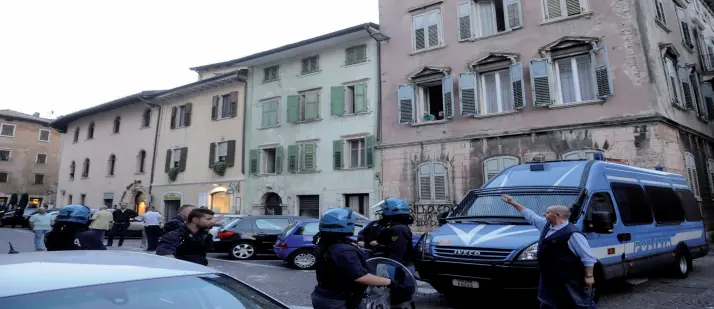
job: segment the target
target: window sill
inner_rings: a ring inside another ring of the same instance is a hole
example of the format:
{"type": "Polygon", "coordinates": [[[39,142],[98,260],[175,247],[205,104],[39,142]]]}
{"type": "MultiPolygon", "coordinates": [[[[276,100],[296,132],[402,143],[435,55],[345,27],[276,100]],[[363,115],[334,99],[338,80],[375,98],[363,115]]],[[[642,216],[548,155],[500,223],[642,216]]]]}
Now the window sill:
{"type": "Polygon", "coordinates": [[[280,124],[276,125],[265,127],[261,127],[257,129],[259,130],[265,130],[270,129],[277,128],[281,126],[280,124]]]}
{"type": "Polygon", "coordinates": [[[0,135],[0,137],[5,137],[12,138],[16,137],[14,135],[10,136],[12,135],[0,135]]]}
{"type": "Polygon", "coordinates": [[[655,18],[655,23],[664,30],[668,33],[672,32],[671,31],[666,25],[663,21],[660,20],[655,18]]]}
{"type": "Polygon", "coordinates": [[[497,117],[501,116],[512,115],[520,112],[520,110],[514,110],[512,111],[496,113],[486,114],[473,115],[472,117],[476,119],[481,119],[486,118],[497,117]]]}
{"type": "Polygon", "coordinates": [[[338,116],[341,117],[353,117],[361,115],[371,114],[373,112],[371,111],[366,111],[364,112],[350,113],[346,113],[342,115],[338,116]]]}
{"type": "Polygon", "coordinates": [[[523,27],[518,27],[516,28],[504,31],[494,34],[486,36],[480,37],[474,37],[466,39],[460,40],[459,41],[460,43],[465,42],[473,42],[485,40],[490,39],[492,38],[506,35],[515,31],[522,28],[523,27]]]}
{"type": "Polygon", "coordinates": [[[145,172],[135,172],[134,175],[145,175],[145,172]]]}
{"type": "Polygon", "coordinates": [[[683,41],[682,44],[682,45],[686,51],[687,50],[690,53],[694,53],[694,47],[692,46],[687,45],[687,43],[683,41]]]}
{"type": "Polygon", "coordinates": [[[571,16],[562,17],[546,20],[540,23],[541,26],[551,24],[572,20],[583,18],[589,18],[595,13],[592,11],[588,11],[580,14],[575,15],[571,16]]]}
{"type": "Polygon", "coordinates": [[[105,178],[112,178],[116,177],[116,175],[106,175],[105,178]]]}
{"type": "Polygon", "coordinates": [[[218,121],[227,120],[235,118],[235,116],[231,116],[229,117],[224,117],[220,118],[212,119],[212,121],[218,121]]]}
{"type": "Polygon", "coordinates": [[[708,125],[709,121],[709,120],[700,116],[698,116],[697,119],[702,122],[705,123],[707,123],[708,125]]]}
{"type": "Polygon", "coordinates": [[[673,107],[674,107],[680,110],[685,112],[689,112],[690,110],[681,105],[677,103],[672,103],[673,107]]]}
{"type": "Polygon", "coordinates": [[[312,174],[319,173],[322,171],[320,170],[316,170],[312,171],[302,171],[292,172],[295,174],[312,174]]]}
{"type": "Polygon", "coordinates": [[[81,179],[84,180],[84,179],[88,179],[88,176],[82,176],[81,179]]]}
{"type": "Polygon", "coordinates": [[[39,142],[43,142],[48,143],[51,141],[47,140],[38,140],[39,142]]]}
{"type": "Polygon", "coordinates": [[[256,176],[263,177],[276,176],[279,174],[277,173],[258,173],[260,174],[256,174],[256,176]]]}
{"type": "Polygon", "coordinates": [[[367,64],[371,62],[370,60],[366,60],[361,62],[350,64],[345,64],[340,67],[347,68],[363,65],[367,64]]]}
{"type": "Polygon", "coordinates": [[[279,82],[280,81],[279,77],[278,79],[270,80],[264,80],[260,83],[263,84],[268,84],[276,82],[279,82]]]}
{"type": "Polygon", "coordinates": [[[143,126],[145,127],[140,127],[140,130],[149,129],[152,127],[150,126],[143,126]]]}
{"type": "Polygon", "coordinates": [[[605,103],[605,100],[592,100],[588,101],[585,101],[573,103],[558,104],[550,105],[549,104],[548,108],[553,109],[565,108],[581,106],[588,105],[602,104],[605,103]]]}
{"type": "Polygon", "coordinates": [[[423,126],[434,125],[442,124],[446,123],[450,121],[449,119],[444,119],[442,120],[437,120],[424,122],[414,123],[409,123],[410,126],[415,127],[423,126]]]}
{"type": "Polygon", "coordinates": [[[337,171],[354,171],[369,170],[370,168],[371,167],[357,167],[343,168],[337,171]]]}
{"type": "Polygon", "coordinates": [[[315,122],[322,121],[322,118],[316,118],[318,119],[305,120],[294,122],[291,123],[298,124],[303,124],[315,122]]]}
{"type": "Polygon", "coordinates": [[[441,44],[441,45],[429,48],[422,49],[422,50],[413,51],[408,55],[412,56],[415,55],[432,51],[442,49],[447,47],[447,45],[445,44],[441,44]]]}
{"type": "Polygon", "coordinates": [[[435,201],[429,200],[420,200],[415,203],[417,205],[446,205],[450,206],[454,204],[452,201],[446,200],[439,200],[435,201]]]}
{"type": "Polygon", "coordinates": [[[296,76],[297,77],[306,77],[316,75],[322,72],[322,70],[316,70],[318,71],[314,71],[302,73],[296,76]]]}

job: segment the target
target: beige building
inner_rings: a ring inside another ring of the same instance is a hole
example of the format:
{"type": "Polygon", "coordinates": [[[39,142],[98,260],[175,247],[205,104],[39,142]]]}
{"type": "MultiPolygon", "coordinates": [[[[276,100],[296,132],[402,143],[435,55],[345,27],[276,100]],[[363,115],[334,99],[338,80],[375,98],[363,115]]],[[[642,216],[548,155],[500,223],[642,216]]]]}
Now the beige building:
{"type": "Polygon", "coordinates": [[[141,214],[145,208],[145,202],[150,194],[149,184],[151,182],[155,140],[157,133],[158,107],[152,107],[147,101],[157,94],[157,91],[145,91],[60,117],[49,125],[63,133],[61,141],[61,154],[57,198],[57,205],[82,204],[96,209],[103,205],[112,206],[124,202],[141,214]]]}
{"type": "Polygon", "coordinates": [[[152,101],[160,106],[161,114],[156,152],[155,176],[152,186],[154,200],[153,204],[168,217],[174,216],[181,204],[190,204],[207,207],[218,213],[239,213],[242,199],[241,184],[244,180],[243,161],[243,125],[245,86],[244,72],[234,70],[166,91],[155,97],[152,101]]]}
{"type": "Polygon", "coordinates": [[[51,120],[39,117],[39,112],[32,115],[22,113],[3,108],[0,112],[0,204],[9,202],[11,195],[17,192],[18,198],[26,192],[29,196],[29,203],[38,205],[49,204],[54,204],[54,190],[56,189],[59,157],[60,134],[48,126],[51,120]]]}

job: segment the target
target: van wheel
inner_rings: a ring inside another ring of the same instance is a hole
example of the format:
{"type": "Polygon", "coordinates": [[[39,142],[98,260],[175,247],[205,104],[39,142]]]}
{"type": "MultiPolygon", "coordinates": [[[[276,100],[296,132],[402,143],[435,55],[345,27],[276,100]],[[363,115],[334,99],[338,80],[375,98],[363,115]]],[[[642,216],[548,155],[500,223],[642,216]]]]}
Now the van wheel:
{"type": "Polygon", "coordinates": [[[234,259],[243,260],[248,260],[254,258],[256,253],[256,250],[253,244],[248,242],[239,242],[232,247],[230,251],[230,257],[234,259]]]}
{"type": "Polygon", "coordinates": [[[692,260],[690,256],[686,252],[682,252],[682,249],[678,249],[675,253],[675,259],[671,267],[671,272],[674,277],[678,278],[683,279],[688,277],[692,269],[692,260]]]}
{"type": "Polygon", "coordinates": [[[304,250],[299,250],[292,254],[289,260],[290,265],[296,268],[304,270],[313,269],[316,263],[316,257],[313,250],[306,250],[302,249],[304,250]]]}

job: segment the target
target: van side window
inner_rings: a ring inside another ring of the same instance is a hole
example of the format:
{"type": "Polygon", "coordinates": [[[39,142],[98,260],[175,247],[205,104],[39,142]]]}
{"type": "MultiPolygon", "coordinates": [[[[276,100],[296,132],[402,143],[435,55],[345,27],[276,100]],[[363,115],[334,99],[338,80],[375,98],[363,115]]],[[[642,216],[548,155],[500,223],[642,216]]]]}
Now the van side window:
{"type": "Polygon", "coordinates": [[[591,197],[589,204],[588,214],[591,214],[593,212],[609,212],[614,224],[616,221],[617,223],[617,218],[611,196],[608,192],[595,192],[591,197]]]}
{"type": "Polygon", "coordinates": [[[677,223],[683,222],[685,217],[684,211],[682,208],[681,202],[678,196],[673,189],[664,187],[650,186],[645,186],[645,189],[649,198],[654,211],[654,215],[655,219],[658,224],[677,223]]]}
{"type": "Polygon", "coordinates": [[[610,185],[615,198],[621,219],[625,225],[642,225],[652,223],[653,219],[652,212],[647,197],[639,184],[618,183],[614,182],[610,185]]]}
{"type": "Polygon", "coordinates": [[[690,222],[702,221],[702,215],[697,201],[693,194],[690,190],[680,189],[675,189],[676,193],[678,194],[682,204],[685,215],[686,220],[690,222]]]}

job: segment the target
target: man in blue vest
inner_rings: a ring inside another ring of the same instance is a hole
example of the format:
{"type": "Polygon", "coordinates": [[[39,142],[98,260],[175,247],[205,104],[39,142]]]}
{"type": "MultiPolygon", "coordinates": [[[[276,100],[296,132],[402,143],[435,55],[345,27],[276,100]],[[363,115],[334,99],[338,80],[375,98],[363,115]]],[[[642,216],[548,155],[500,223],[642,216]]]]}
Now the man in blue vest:
{"type": "Polygon", "coordinates": [[[537,257],[540,269],[540,281],[538,293],[538,298],[541,303],[541,308],[596,308],[591,296],[586,291],[586,286],[594,285],[593,269],[597,260],[593,255],[586,238],[574,225],[568,222],[570,211],[568,207],[556,205],[548,207],[545,213],[545,217],[541,217],[531,210],[518,203],[511,196],[503,194],[502,198],[504,202],[512,206],[531,224],[541,231],[538,246],[537,257]]]}

